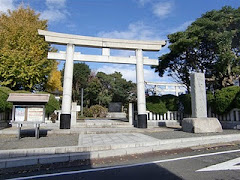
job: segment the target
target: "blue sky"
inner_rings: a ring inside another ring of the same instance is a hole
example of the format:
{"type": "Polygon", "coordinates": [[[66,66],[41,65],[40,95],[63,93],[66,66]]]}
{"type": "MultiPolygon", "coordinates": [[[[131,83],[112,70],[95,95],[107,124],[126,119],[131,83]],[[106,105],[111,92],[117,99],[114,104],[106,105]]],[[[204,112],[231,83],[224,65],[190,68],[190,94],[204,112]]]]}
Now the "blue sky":
{"type": "MultiPolygon", "coordinates": [[[[0,0],[0,11],[6,12],[9,9],[14,10],[22,3],[29,6],[37,12],[41,14],[41,19],[49,19],[48,30],[51,31],[89,36],[105,37],[110,38],[137,39],[142,40],[167,40],[167,35],[179,31],[185,30],[188,25],[189,25],[204,13],[214,9],[221,9],[222,6],[228,5],[237,8],[240,6],[240,0],[0,0]]],[[[108,73],[112,73],[115,71],[121,72],[126,79],[135,81],[135,66],[131,65],[110,64],[102,63],[87,63],[94,72],[101,71],[108,73]]],[[[144,73],[146,81],[165,82],[174,81],[174,80],[166,76],[162,78],[149,67],[145,67],[144,73]]],[[[81,48],[76,48],[76,51],[80,51],[84,54],[100,54],[101,50],[97,49],[81,48]]],[[[167,46],[158,52],[144,53],[144,55],[155,59],[162,54],[168,52],[167,46]]],[[[111,51],[111,54],[115,55],[124,56],[134,55],[135,52],[111,51]]],[[[66,47],[62,46],[57,46],[58,49],[64,51],[66,47]]],[[[59,68],[62,68],[63,62],[61,62],[59,68]]]]}

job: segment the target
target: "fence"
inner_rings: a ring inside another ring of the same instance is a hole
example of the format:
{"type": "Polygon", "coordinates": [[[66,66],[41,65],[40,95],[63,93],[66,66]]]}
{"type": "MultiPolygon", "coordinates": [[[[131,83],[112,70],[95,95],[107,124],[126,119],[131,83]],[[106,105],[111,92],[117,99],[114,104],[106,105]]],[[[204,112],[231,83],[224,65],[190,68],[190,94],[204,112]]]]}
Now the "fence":
{"type": "Polygon", "coordinates": [[[215,117],[219,120],[222,125],[223,128],[228,129],[228,128],[233,129],[239,129],[240,123],[240,109],[234,108],[236,109],[232,109],[229,113],[221,115],[215,114],[211,112],[211,109],[208,110],[208,116],[211,117],[215,117]]]}
{"type": "MultiPolygon", "coordinates": [[[[147,122],[149,126],[171,126],[180,125],[182,120],[185,118],[191,117],[191,115],[184,114],[180,112],[176,111],[169,111],[166,113],[162,115],[158,114],[155,114],[151,112],[147,111],[147,122]]],[[[211,109],[208,109],[208,117],[215,117],[219,120],[223,127],[224,128],[225,128],[237,129],[239,125],[240,128],[240,109],[235,109],[237,108],[233,109],[229,112],[229,113],[221,115],[218,115],[211,112],[211,109]]],[[[137,118],[137,112],[135,115],[135,121],[137,118]]]]}
{"type": "MultiPolygon", "coordinates": [[[[184,114],[180,112],[176,111],[168,111],[167,113],[160,115],[162,114],[156,114],[149,111],[147,111],[147,122],[148,126],[178,126],[180,125],[183,118],[184,118],[184,114]]],[[[134,120],[137,120],[137,113],[136,111],[134,116],[134,120]]]]}
{"type": "Polygon", "coordinates": [[[12,112],[0,112],[0,121],[8,121],[12,119],[12,112]]]}
{"type": "Polygon", "coordinates": [[[9,123],[12,118],[12,113],[10,112],[0,112],[0,129],[7,127],[9,127],[9,123]]]}

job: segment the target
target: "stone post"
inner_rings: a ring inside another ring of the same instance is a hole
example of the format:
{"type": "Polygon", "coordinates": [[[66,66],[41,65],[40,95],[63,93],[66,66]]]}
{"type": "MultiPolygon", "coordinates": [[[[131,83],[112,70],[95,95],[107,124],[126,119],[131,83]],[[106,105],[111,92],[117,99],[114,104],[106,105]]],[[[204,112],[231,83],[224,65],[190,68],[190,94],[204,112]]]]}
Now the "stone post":
{"type": "Polygon", "coordinates": [[[220,123],[217,118],[207,118],[207,106],[206,93],[205,82],[205,78],[203,73],[194,73],[190,75],[191,91],[192,114],[192,118],[187,118],[183,119],[182,123],[182,127],[183,131],[188,132],[199,133],[220,132],[222,132],[222,127],[220,123]]]}
{"type": "Polygon", "coordinates": [[[133,103],[129,103],[128,115],[129,119],[128,117],[129,121],[129,124],[132,125],[133,125],[133,120],[134,112],[134,108],[133,103]]]}
{"type": "Polygon", "coordinates": [[[72,44],[67,44],[66,60],[64,73],[63,90],[62,109],[62,113],[60,117],[60,129],[70,129],[71,121],[71,109],[72,93],[72,89],[73,71],[73,63],[74,49],[74,45],[72,44]]]}
{"type": "Polygon", "coordinates": [[[71,118],[71,126],[76,125],[77,121],[77,102],[72,102],[71,118]]]}
{"type": "Polygon", "coordinates": [[[137,127],[140,128],[147,128],[147,123],[146,106],[145,92],[144,77],[143,60],[143,54],[142,49],[137,49],[136,52],[136,70],[137,88],[137,100],[138,110],[137,127]]]}

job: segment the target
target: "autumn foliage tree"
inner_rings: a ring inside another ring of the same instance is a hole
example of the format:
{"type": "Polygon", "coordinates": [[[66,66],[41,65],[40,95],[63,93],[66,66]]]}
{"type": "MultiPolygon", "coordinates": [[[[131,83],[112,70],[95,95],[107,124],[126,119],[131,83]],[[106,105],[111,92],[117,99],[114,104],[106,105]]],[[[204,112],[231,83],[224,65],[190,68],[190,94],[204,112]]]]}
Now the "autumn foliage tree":
{"type": "Polygon", "coordinates": [[[63,90],[61,78],[62,78],[61,71],[58,70],[58,64],[60,64],[56,61],[54,61],[54,64],[49,76],[48,75],[48,80],[46,86],[46,91],[51,92],[58,91],[62,92],[63,90]]]}
{"type": "Polygon", "coordinates": [[[0,85],[9,87],[14,90],[44,90],[50,72],[51,72],[54,61],[47,60],[47,53],[50,49],[49,43],[45,42],[44,37],[39,36],[37,30],[40,29],[47,30],[47,21],[39,18],[40,14],[36,14],[32,9],[20,6],[17,10],[11,11],[9,10],[7,14],[3,13],[0,14],[0,81],[0,85]]]}

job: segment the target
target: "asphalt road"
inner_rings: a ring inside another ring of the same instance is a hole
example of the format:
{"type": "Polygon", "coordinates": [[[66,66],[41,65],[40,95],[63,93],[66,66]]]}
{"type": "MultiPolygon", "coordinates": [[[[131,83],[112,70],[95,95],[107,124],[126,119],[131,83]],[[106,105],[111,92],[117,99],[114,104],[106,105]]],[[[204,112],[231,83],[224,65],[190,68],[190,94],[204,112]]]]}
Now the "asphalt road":
{"type": "MultiPolygon", "coordinates": [[[[177,151],[169,153],[163,153],[147,154],[140,156],[134,156],[126,158],[102,160],[103,161],[92,162],[91,166],[84,166],[65,168],[61,168],[49,171],[44,171],[28,173],[24,173],[12,175],[12,177],[20,177],[20,179],[55,179],[53,180],[66,179],[68,180],[73,179],[102,180],[112,179],[117,180],[137,179],[136,180],[142,179],[146,180],[155,179],[167,179],[202,180],[233,179],[240,179],[240,150],[239,145],[231,146],[210,148],[206,148],[195,150],[191,150],[187,149],[182,151],[177,151]]],[[[10,178],[9,176],[4,178],[10,178]]]]}

